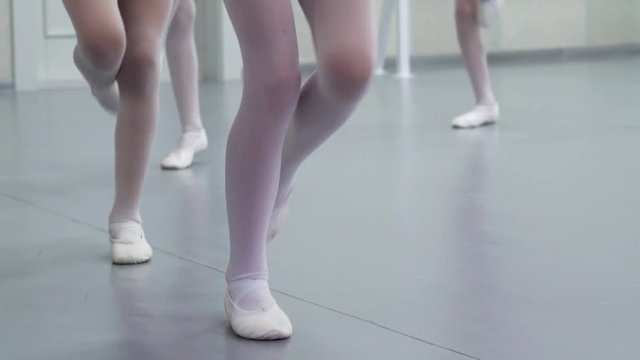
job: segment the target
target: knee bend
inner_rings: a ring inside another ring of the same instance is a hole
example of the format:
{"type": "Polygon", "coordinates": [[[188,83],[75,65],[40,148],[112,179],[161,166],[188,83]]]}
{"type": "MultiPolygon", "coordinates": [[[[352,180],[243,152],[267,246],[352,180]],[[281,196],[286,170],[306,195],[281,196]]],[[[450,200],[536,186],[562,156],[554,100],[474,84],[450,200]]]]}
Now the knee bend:
{"type": "Polygon", "coordinates": [[[271,69],[267,76],[259,86],[259,91],[266,96],[266,101],[271,111],[280,112],[290,112],[295,108],[299,95],[301,83],[301,77],[297,67],[280,67],[277,69],[271,69]]]}
{"type": "Polygon", "coordinates": [[[176,29],[191,29],[194,27],[196,19],[196,12],[195,3],[191,0],[179,0],[182,2],[177,9],[171,24],[171,28],[176,29]]]}
{"type": "Polygon", "coordinates": [[[468,23],[476,21],[478,15],[477,12],[478,11],[476,1],[478,0],[456,0],[455,14],[456,20],[463,23],[468,23]]]}
{"type": "Polygon", "coordinates": [[[118,79],[121,90],[145,94],[154,89],[157,85],[159,80],[160,64],[160,53],[158,48],[154,46],[139,44],[141,45],[128,47],[123,60],[122,68],[119,74],[118,79]]]}
{"type": "Polygon", "coordinates": [[[97,32],[81,38],[79,47],[86,60],[94,67],[98,69],[110,70],[119,66],[123,58],[126,45],[126,41],[125,34],[121,31],[112,30],[97,32]]]}
{"type": "Polygon", "coordinates": [[[333,93],[338,96],[349,99],[357,99],[363,94],[370,81],[372,75],[374,64],[374,56],[372,52],[366,49],[355,49],[348,51],[344,51],[326,56],[320,62],[320,74],[324,83],[329,89],[333,93]]]}

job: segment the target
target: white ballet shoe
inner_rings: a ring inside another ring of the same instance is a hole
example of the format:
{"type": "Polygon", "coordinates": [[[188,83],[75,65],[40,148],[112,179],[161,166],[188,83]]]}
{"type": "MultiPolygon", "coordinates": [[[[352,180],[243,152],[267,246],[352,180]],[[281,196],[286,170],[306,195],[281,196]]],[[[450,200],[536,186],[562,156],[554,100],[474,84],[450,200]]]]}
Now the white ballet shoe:
{"type": "Polygon", "coordinates": [[[482,27],[490,27],[494,23],[498,16],[504,0],[478,0],[479,2],[478,21],[482,27]]]}
{"type": "Polygon", "coordinates": [[[108,112],[114,115],[118,113],[120,107],[119,94],[119,90],[116,82],[115,82],[105,87],[100,89],[96,88],[91,89],[92,94],[97,100],[100,105],[104,109],[108,112]]]}
{"type": "Polygon", "coordinates": [[[235,334],[243,338],[253,340],[279,340],[288,338],[292,335],[293,327],[288,317],[275,301],[259,310],[251,311],[241,309],[231,298],[228,291],[225,298],[225,311],[230,323],[231,327],[235,334]]]}
{"type": "Polygon", "coordinates": [[[204,129],[196,132],[187,132],[182,135],[180,145],[163,160],[161,164],[162,168],[166,170],[180,170],[188,168],[192,165],[195,154],[205,150],[208,146],[208,139],[204,129]]]}
{"type": "Polygon", "coordinates": [[[194,156],[194,152],[181,149],[176,149],[169,154],[162,162],[161,165],[162,169],[169,170],[182,170],[187,168],[191,166],[193,162],[194,156]]]}
{"type": "Polygon", "coordinates": [[[146,240],[143,229],[140,223],[133,221],[127,221],[123,222],[116,222],[109,225],[109,231],[112,254],[112,260],[114,264],[137,264],[146,262],[151,259],[153,251],[149,244],[146,240]]]}
{"type": "Polygon", "coordinates": [[[492,105],[477,105],[470,111],[455,118],[452,123],[453,128],[460,129],[467,129],[490,125],[495,123],[499,120],[500,112],[498,104],[494,104],[492,105]]]}

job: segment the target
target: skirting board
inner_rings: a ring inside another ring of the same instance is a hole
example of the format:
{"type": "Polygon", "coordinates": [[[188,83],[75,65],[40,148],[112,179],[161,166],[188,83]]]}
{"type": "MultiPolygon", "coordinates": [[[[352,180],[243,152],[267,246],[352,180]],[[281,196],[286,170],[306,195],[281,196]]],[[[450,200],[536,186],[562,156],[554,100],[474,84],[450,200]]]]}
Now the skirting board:
{"type": "MultiPolygon", "coordinates": [[[[640,55],[640,43],[590,47],[565,48],[503,51],[490,52],[488,56],[490,64],[509,64],[538,63],[562,61],[581,61],[640,55]]],[[[412,65],[414,70],[421,70],[437,68],[458,67],[463,65],[463,61],[460,54],[448,54],[446,55],[417,55],[412,57],[412,65]]],[[[301,71],[304,73],[311,73],[315,68],[315,63],[308,62],[301,64],[301,71]]],[[[396,62],[395,57],[388,57],[385,63],[385,70],[392,71],[396,66],[396,62]]]]}

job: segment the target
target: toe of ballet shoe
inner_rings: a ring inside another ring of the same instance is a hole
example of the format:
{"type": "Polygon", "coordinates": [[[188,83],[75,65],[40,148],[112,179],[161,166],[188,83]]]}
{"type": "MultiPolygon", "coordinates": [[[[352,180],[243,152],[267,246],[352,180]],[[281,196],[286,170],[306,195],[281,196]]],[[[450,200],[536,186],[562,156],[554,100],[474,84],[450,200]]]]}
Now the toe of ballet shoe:
{"type": "Polygon", "coordinates": [[[238,305],[234,303],[228,293],[225,300],[225,310],[232,329],[236,335],[245,339],[265,341],[274,340],[280,340],[288,338],[292,335],[293,330],[292,325],[288,317],[275,301],[271,305],[255,311],[249,311],[241,309],[238,305]]]}

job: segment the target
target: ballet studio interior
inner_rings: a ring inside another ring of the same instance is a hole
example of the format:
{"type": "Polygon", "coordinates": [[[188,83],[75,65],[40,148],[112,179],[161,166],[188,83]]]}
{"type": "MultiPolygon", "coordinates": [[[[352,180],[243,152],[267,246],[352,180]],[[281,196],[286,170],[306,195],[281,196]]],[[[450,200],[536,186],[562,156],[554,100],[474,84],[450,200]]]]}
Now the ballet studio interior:
{"type": "Polygon", "coordinates": [[[640,360],[640,0],[0,0],[0,360],[640,360]]]}

